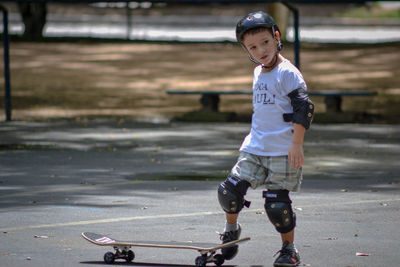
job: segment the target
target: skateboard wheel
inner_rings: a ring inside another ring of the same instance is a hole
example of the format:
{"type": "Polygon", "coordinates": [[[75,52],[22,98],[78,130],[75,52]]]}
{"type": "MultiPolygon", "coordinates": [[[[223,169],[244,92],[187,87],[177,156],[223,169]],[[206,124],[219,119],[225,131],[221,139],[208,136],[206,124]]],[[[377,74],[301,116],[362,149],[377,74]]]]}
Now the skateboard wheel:
{"type": "Polygon", "coordinates": [[[114,263],[115,259],[115,255],[111,252],[107,252],[106,254],[105,252],[104,259],[105,263],[110,264],[114,263]]]}
{"type": "Polygon", "coordinates": [[[225,259],[223,255],[219,254],[218,254],[214,256],[214,262],[217,266],[221,266],[225,261],[225,259]]]}
{"type": "Polygon", "coordinates": [[[128,262],[132,262],[134,260],[135,256],[134,252],[131,250],[130,249],[127,253],[127,256],[126,261],[128,262]]]}
{"type": "Polygon", "coordinates": [[[198,267],[202,267],[206,266],[206,261],[205,257],[201,256],[200,256],[196,258],[195,261],[195,265],[198,267]]]}

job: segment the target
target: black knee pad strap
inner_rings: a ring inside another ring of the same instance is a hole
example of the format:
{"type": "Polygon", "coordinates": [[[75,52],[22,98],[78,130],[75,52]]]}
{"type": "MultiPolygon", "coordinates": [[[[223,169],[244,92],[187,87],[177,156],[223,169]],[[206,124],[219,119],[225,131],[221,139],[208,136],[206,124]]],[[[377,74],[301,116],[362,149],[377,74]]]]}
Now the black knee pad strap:
{"type": "Polygon", "coordinates": [[[265,208],[267,215],[269,219],[275,227],[278,232],[283,233],[287,233],[291,231],[295,228],[296,224],[296,216],[292,209],[291,204],[292,202],[289,197],[289,190],[269,190],[263,192],[263,196],[265,199],[265,208]]]}
{"type": "Polygon", "coordinates": [[[241,180],[235,177],[229,176],[227,180],[220,184],[218,188],[218,199],[221,206],[225,212],[232,214],[238,213],[242,210],[244,206],[249,207],[251,202],[245,200],[244,198],[250,185],[247,181],[241,180]]]}

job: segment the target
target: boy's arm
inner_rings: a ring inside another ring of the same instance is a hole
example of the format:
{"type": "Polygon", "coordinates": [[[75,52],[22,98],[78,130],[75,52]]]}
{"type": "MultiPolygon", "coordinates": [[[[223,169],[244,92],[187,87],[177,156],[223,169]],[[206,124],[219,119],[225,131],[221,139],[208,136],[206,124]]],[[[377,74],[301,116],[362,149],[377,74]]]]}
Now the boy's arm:
{"type": "Polygon", "coordinates": [[[295,90],[288,94],[293,108],[293,112],[291,120],[293,123],[294,129],[294,133],[291,146],[289,150],[288,157],[290,164],[292,168],[299,168],[304,165],[303,142],[306,129],[309,128],[313,118],[314,109],[314,105],[308,96],[305,90],[300,88],[295,90]]]}
{"type": "Polygon", "coordinates": [[[306,129],[303,125],[296,123],[293,124],[294,128],[294,133],[292,138],[292,142],[288,155],[289,162],[292,168],[299,168],[303,166],[304,164],[303,143],[306,129]]]}

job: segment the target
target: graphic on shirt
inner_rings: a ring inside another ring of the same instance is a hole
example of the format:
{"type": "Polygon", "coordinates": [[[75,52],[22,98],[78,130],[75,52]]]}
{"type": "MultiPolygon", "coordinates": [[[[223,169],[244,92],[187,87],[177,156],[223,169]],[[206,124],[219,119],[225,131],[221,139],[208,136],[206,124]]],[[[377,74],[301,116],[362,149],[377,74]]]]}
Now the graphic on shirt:
{"type": "Polygon", "coordinates": [[[253,98],[253,104],[261,104],[266,105],[275,104],[275,98],[276,98],[275,94],[269,93],[268,92],[268,88],[267,84],[263,83],[256,83],[254,87],[253,98]]]}

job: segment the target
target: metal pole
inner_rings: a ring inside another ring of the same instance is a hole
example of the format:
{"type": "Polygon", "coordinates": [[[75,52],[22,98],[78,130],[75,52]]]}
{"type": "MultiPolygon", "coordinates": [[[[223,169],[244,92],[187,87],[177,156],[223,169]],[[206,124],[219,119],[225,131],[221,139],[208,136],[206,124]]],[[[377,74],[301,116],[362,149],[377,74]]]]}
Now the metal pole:
{"type": "Polygon", "coordinates": [[[300,51],[299,24],[299,14],[298,9],[291,5],[286,1],[282,1],[283,4],[293,13],[294,27],[294,47],[295,61],[295,65],[299,70],[300,68],[300,51]]]}
{"type": "Polygon", "coordinates": [[[294,41],[295,48],[294,46],[295,54],[295,64],[298,69],[300,69],[300,55],[299,57],[300,50],[299,25],[299,13],[297,9],[295,9],[293,10],[294,22],[294,33],[295,43],[294,41]]]}
{"type": "Polygon", "coordinates": [[[5,103],[6,121],[11,121],[11,91],[10,80],[9,59],[9,55],[8,22],[8,11],[4,7],[0,5],[0,9],[2,10],[3,14],[3,34],[4,56],[4,68],[5,90],[5,103]]]}
{"type": "Polygon", "coordinates": [[[126,4],[126,9],[127,25],[127,34],[126,39],[129,40],[130,40],[130,35],[132,26],[131,17],[131,10],[129,5],[130,3],[130,2],[129,0],[126,4]]]}

